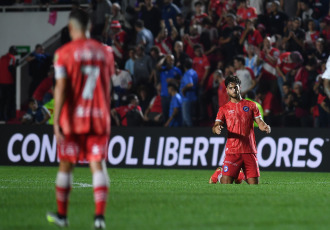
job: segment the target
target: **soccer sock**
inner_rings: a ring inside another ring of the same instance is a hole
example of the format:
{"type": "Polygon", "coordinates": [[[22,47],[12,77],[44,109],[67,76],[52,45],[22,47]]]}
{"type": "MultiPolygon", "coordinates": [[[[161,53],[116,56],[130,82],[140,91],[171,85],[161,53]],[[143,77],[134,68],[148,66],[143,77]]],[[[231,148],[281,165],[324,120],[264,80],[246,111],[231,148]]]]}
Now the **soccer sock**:
{"type": "Polygon", "coordinates": [[[56,184],[56,199],[57,203],[58,211],[57,211],[60,216],[65,216],[67,215],[67,211],[69,198],[69,194],[71,189],[72,179],[72,173],[67,173],[58,171],[60,172],[57,173],[56,184]]]}
{"type": "Polygon", "coordinates": [[[107,198],[108,188],[108,178],[104,171],[97,171],[93,173],[93,185],[94,191],[95,211],[95,215],[97,216],[101,215],[104,216],[107,198]]]}

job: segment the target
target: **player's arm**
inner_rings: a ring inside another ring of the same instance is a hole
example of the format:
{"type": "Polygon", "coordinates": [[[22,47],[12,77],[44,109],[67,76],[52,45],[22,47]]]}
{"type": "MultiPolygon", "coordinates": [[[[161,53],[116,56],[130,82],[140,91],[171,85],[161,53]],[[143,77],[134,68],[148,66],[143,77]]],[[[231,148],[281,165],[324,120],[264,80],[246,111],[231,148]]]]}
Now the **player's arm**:
{"type": "Polygon", "coordinates": [[[59,118],[61,110],[64,104],[66,98],[67,78],[65,77],[59,77],[61,78],[57,78],[54,93],[54,132],[56,137],[57,143],[64,140],[64,136],[61,130],[59,123],[59,118]]]}
{"type": "Polygon", "coordinates": [[[258,125],[260,130],[263,131],[264,131],[269,134],[271,131],[271,127],[265,123],[261,117],[257,117],[256,119],[255,117],[255,120],[258,125]]]}
{"type": "Polygon", "coordinates": [[[323,83],[324,87],[324,91],[330,100],[330,79],[322,79],[324,80],[323,83]]]}
{"type": "Polygon", "coordinates": [[[223,125],[225,124],[221,121],[216,121],[212,128],[212,132],[215,134],[216,134],[220,135],[222,130],[224,127],[223,125]]]}
{"type": "Polygon", "coordinates": [[[171,122],[179,113],[179,108],[174,108],[173,111],[172,115],[169,117],[164,126],[165,127],[169,127],[169,126],[171,122]]]}
{"type": "Polygon", "coordinates": [[[116,110],[115,108],[111,110],[111,115],[115,121],[116,125],[119,126],[121,125],[120,118],[119,120],[119,115],[116,110]]]}

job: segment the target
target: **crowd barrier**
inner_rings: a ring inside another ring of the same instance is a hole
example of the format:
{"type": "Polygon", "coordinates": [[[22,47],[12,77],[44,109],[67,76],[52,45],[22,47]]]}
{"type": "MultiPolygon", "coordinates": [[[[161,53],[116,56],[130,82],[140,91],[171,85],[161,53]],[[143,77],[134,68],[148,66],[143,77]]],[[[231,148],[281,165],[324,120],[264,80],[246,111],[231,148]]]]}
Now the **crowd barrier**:
{"type": "MultiPolygon", "coordinates": [[[[128,168],[164,168],[187,169],[213,169],[221,165],[223,160],[226,140],[225,133],[219,136],[212,134],[211,129],[206,127],[194,128],[170,128],[138,127],[134,128],[122,127],[113,127],[108,149],[107,163],[109,167],[128,168]]],[[[273,128],[270,135],[255,129],[258,152],[257,156],[260,169],[267,171],[301,171],[330,172],[330,133],[328,129],[304,128],[273,128]]],[[[6,125],[0,125],[0,165],[12,165],[55,166],[59,164],[56,152],[56,143],[52,126],[6,125]]]]}

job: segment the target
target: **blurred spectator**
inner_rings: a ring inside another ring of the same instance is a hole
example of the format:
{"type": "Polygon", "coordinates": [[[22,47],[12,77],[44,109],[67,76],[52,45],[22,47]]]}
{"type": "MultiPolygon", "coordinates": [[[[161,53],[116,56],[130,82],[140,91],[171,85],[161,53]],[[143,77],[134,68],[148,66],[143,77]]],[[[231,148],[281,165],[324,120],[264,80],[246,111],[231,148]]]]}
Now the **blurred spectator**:
{"type": "Polygon", "coordinates": [[[297,14],[299,2],[301,0],[280,0],[280,6],[281,8],[284,12],[289,18],[294,18],[292,17],[299,16],[297,14]]]}
{"type": "Polygon", "coordinates": [[[305,32],[301,27],[301,20],[299,17],[295,17],[292,22],[292,30],[290,29],[284,34],[283,41],[282,41],[284,46],[285,46],[287,51],[299,51],[301,54],[304,48],[304,44],[305,32]]]}
{"type": "MultiPolygon", "coordinates": [[[[130,29],[132,28],[130,24],[129,23],[125,18],[121,10],[121,6],[117,3],[113,3],[111,9],[111,15],[109,19],[110,22],[114,21],[118,21],[125,29],[130,29]]],[[[111,29],[111,26],[110,27],[111,29]]]]}
{"type": "Polygon", "coordinates": [[[53,125],[54,123],[54,98],[52,98],[52,99],[48,101],[48,102],[44,104],[44,107],[49,111],[50,115],[50,117],[47,123],[50,125],[53,125]]]}
{"type": "Polygon", "coordinates": [[[266,29],[269,34],[272,35],[278,34],[283,36],[285,27],[288,20],[288,16],[279,9],[279,5],[280,6],[278,1],[274,1],[270,3],[270,12],[267,16],[267,18],[266,29]]]}
{"type": "Polygon", "coordinates": [[[16,108],[15,95],[16,89],[15,91],[16,60],[15,56],[17,53],[15,46],[11,46],[7,54],[3,55],[0,59],[0,121],[7,121],[11,119],[16,117],[16,108]]]}
{"type": "Polygon", "coordinates": [[[200,1],[196,1],[194,4],[194,15],[192,16],[190,25],[196,25],[197,27],[198,33],[201,34],[202,30],[202,23],[203,19],[208,17],[208,15],[207,14],[203,12],[202,2],[200,1]]]}
{"type": "Polygon", "coordinates": [[[132,79],[129,73],[129,72],[120,69],[117,63],[115,63],[115,74],[111,76],[112,87],[112,91],[113,95],[112,97],[115,102],[114,105],[116,107],[122,105],[122,101],[125,101],[132,87],[132,79]]]}
{"type": "Polygon", "coordinates": [[[134,9],[140,13],[140,18],[144,23],[145,27],[151,31],[154,37],[156,37],[158,34],[160,29],[159,27],[161,19],[161,10],[156,6],[154,6],[151,0],[144,0],[144,2],[140,2],[138,7],[134,9]]]}
{"type": "Polygon", "coordinates": [[[219,69],[217,69],[213,74],[213,78],[218,84],[217,95],[218,93],[218,104],[217,109],[222,106],[226,104],[229,100],[229,99],[226,88],[225,83],[225,77],[221,70],[219,69]]]}
{"type": "Polygon", "coordinates": [[[253,1],[249,1],[250,6],[253,8],[255,8],[257,16],[258,15],[263,15],[264,13],[264,0],[251,0],[253,1]]]}
{"type": "Polygon", "coordinates": [[[260,61],[257,54],[256,55],[255,50],[259,50],[258,48],[252,45],[248,45],[247,48],[247,54],[245,57],[245,66],[248,67],[253,70],[254,75],[255,77],[259,76],[259,75],[261,71],[262,66],[260,63],[260,61]]]}
{"type": "Polygon", "coordinates": [[[151,92],[149,91],[153,88],[149,87],[144,86],[146,85],[141,85],[137,90],[138,93],[139,103],[140,106],[143,114],[144,114],[149,105],[151,99],[150,96],[151,92]]]}
{"type": "Polygon", "coordinates": [[[248,47],[248,45],[252,45],[260,49],[262,45],[263,41],[263,39],[259,31],[255,29],[255,28],[252,21],[250,20],[246,20],[245,26],[246,25],[244,30],[239,41],[239,45],[243,45],[243,49],[246,54],[248,47]]]}
{"type": "Polygon", "coordinates": [[[245,65],[245,60],[243,56],[241,55],[239,55],[234,58],[234,67],[236,71],[235,74],[240,80],[241,81],[241,85],[240,89],[242,97],[244,98],[247,93],[252,90],[253,90],[256,85],[255,77],[253,71],[247,67],[245,65]]]}
{"type": "Polygon", "coordinates": [[[200,36],[198,33],[197,27],[198,26],[194,25],[190,27],[190,33],[183,36],[183,40],[186,54],[192,59],[195,57],[194,49],[194,45],[199,44],[200,40],[200,36]]]}
{"type": "Polygon", "coordinates": [[[249,0],[238,0],[239,4],[237,8],[237,12],[236,14],[237,18],[237,22],[243,27],[245,27],[246,20],[250,19],[252,22],[257,19],[257,16],[256,9],[252,7],[248,6],[247,1],[249,0]]]}
{"type": "Polygon", "coordinates": [[[296,94],[292,91],[285,94],[284,99],[284,111],[282,115],[282,126],[285,127],[296,127],[300,125],[300,123],[296,116],[294,103],[296,100],[296,94]]]}
{"type": "Polygon", "coordinates": [[[183,43],[180,41],[176,41],[174,46],[174,50],[173,54],[175,59],[175,61],[174,65],[180,69],[182,73],[183,71],[184,73],[184,64],[186,59],[190,57],[184,52],[183,51],[183,43]]]}
{"type": "Polygon", "coordinates": [[[315,23],[313,19],[309,19],[307,22],[307,27],[308,29],[305,34],[305,43],[309,45],[310,46],[314,46],[316,42],[320,36],[320,32],[319,31],[315,29],[315,23]]]}
{"type": "Polygon", "coordinates": [[[161,28],[160,31],[155,39],[155,44],[160,50],[164,55],[171,54],[172,54],[172,45],[175,40],[177,36],[177,31],[173,24],[173,22],[170,18],[170,25],[172,29],[170,34],[169,36],[168,31],[165,26],[165,23],[162,19],[160,27],[161,28]]]}
{"type": "Polygon", "coordinates": [[[326,61],[328,57],[328,53],[329,53],[325,47],[325,42],[323,38],[319,38],[319,40],[318,38],[315,45],[316,49],[315,55],[319,61],[326,61]]]}
{"type": "Polygon", "coordinates": [[[116,61],[119,65],[122,68],[124,64],[124,59],[126,52],[126,47],[127,33],[123,30],[122,29],[120,22],[116,20],[115,20],[111,22],[110,27],[113,33],[113,35],[111,38],[113,44],[112,46],[114,54],[115,59],[116,61]]]}
{"type": "Polygon", "coordinates": [[[159,82],[156,87],[157,95],[153,97],[149,104],[149,105],[144,114],[144,118],[148,125],[153,126],[159,126],[163,124],[164,122],[164,118],[162,110],[161,95],[161,85],[159,82]]]}
{"type": "Polygon", "coordinates": [[[189,33],[189,24],[188,19],[187,21],[181,13],[179,14],[177,14],[176,19],[176,23],[175,23],[178,33],[178,37],[181,41],[183,39],[184,35],[189,33]]]}
{"type": "Polygon", "coordinates": [[[149,55],[145,54],[144,46],[140,44],[141,45],[137,45],[136,50],[136,58],[134,62],[134,81],[136,86],[138,86],[142,84],[147,84],[152,81],[151,80],[152,64],[152,63],[151,59],[149,55]]]}
{"type": "Polygon", "coordinates": [[[138,97],[134,94],[132,94],[128,96],[128,105],[125,105],[115,108],[114,107],[111,111],[112,118],[113,118],[117,126],[141,126],[143,123],[144,119],[141,108],[139,105],[139,101],[138,97]]]}
{"type": "Polygon", "coordinates": [[[219,44],[221,47],[222,54],[224,58],[225,66],[233,62],[233,57],[238,54],[241,53],[241,49],[239,46],[239,40],[241,35],[242,27],[236,25],[236,17],[234,14],[228,13],[225,18],[226,23],[227,24],[223,25],[222,31],[220,35],[219,44]]]}
{"type": "Polygon", "coordinates": [[[44,79],[42,81],[38,86],[34,92],[32,97],[38,102],[38,105],[42,105],[46,103],[52,99],[53,97],[53,88],[55,79],[54,78],[54,67],[52,66],[49,71],[48,74],[48,76],[44,79]]]}
{"type": "Polygon", "coordinates": [[[300,121],[300,126],[305,127],[311,127],[312,125],[312,120],[310,112],[310,99],[308,96],[308,94],[303,91],[303,86],[301,82],[300,81],[296,81],[293,85],[293,90],[296,95],[295,102],[294,100],[295,112],[296,118],[300,121]]]}
{"type": "Polygon", "coordinates": [[[313,96],[311,95],[314,83],[318,74],[317,70],[316,72],[317,66],[317,62],[315,58],[312,58],[307,60],[307,64],[299,68],[295,76],[294,82],[295,81],[299,81],[302,83],[302,87],[304,91],[304,92],[309,93],[307,94],[311,97],[313,96]]]}
{"type": "Polygon", "coordinates": [[[42,81],[42,80],[48,76],[48,72],[51,64],[52,62],[51,56],[47,54],[44,52],[44,48],[41,44],[37,44],[35,48],[34,52],[32,52],[30,56],[26,59],[29,63],[29,75],[31,76],[32,80],[29,87],[29,94],[28,92],[29,97],[32,97],[33,93],[42,81]]]}
{"type": "Polygon", "coordinates": [[[168,93],[171,97],[169,112],[168,117],[164,126],[167,127],[178,127],[182,126],[182,98],[180,94],[178,92],[178,88],[175,84],[171,83],[169,83],[167,87],[168,87],[168,93]]]}
{"type": "Polygon", "coordinates": [[[141,20],[137,20],[135,24],[135,29],[137,33],[136,38],[136,44],[139,45],[143,45],[145,48],[145,52],[149,54],[150,50],[154,43],[154,38],[150,30],[146,29],[144,26],[144,22],[141,20]]]}
{"type": "Polygon", "coordinates": [[[195,117],[196,113],[197,96],[198,78],[196,71],[192,69],[193,63],[192,65],[192,60],[189,58],[185,60],[184,66],[185,72],[181,80],[180,86],[180,90],[179,90],[182,100],[182,116],[183,126],[192,127],[193,125],[193,118],[195,117]]]}
{"type": "Polygon", "coordinates": [[[171,96],[169,93],[167,85],[171,83],[173,84],[177,84],[177,82],[181,79],[182,73],[180,69],[174,66],[174,56],[172,55],[167,55],[161,59],[157,65],[157,68],[160,72],[161,93],[161,97],[162,109],[165,120],[168,120],[170,106],[171,96]]]}
{"type": "Polygon", "coordinates": [[[181,11],[178,7],[178,6],[173,3],[172,0],[163,0],[163,5],[161,9],[162,13],[162,18],[165,22],[166,28],[167,28],[169,33],[171,33],[171,28],[170,24],[169,19],[172,19],[173,22],[176,22],[176,18],[177,14],[181,13],[181,11]]]}
{"type": "Polygon", "coordinates": [[[27,112],[22,118],[21,122],[24,124],[46,124],[47,122],[50,118],[50,114],[48,110],[43,106],[39,106],[36,100],[34,99],[30,99],[28,104],[29,108],[27,112]]]}
{"type": "Polygon", "coordinates": [[[134,75],[134,63],[136,59],[135,50],[135,48],[130,48],[128,51],[128,57],[129,57],[127,61],[125,63],[125,70],[129,72],[133,77],[134,75]]]}
{"type": "Polygon", "coordinates": [[[111,11],[112,3],[108,0],[97,0],[94,2],[92,2],[92,6],[91,19],[93,27],[92,26],[91,35],[93,37],[102,37],[102,41],[107,41],[108,32],[110,15],[111,15],[111,11]]]}

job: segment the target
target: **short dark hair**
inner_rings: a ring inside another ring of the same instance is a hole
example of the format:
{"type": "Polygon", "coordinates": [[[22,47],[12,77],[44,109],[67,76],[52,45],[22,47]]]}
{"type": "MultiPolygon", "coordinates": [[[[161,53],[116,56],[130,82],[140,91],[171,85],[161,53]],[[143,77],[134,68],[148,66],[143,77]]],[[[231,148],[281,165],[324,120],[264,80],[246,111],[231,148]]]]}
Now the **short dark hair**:
{"type": "Polygon", "coordinates": [[[173,87],[172,88],[176,91],[178,91],[178,86],[174,83],[168,83],[167,88],[173,87]]]}
{"type": "Polygon", "coordinates": [[[79,8],[72,11],[71,12],[69,16],[69,19],[74,19],[78,21],[82,28],[82,30],[87,30],[90,23],[90,19],[89,14],[84,10],[79,8]]]}
{"type": "Polygon", "coordinates": [[[240,80],[237,76],[231,75],[227,77],[226,76],[225,83],[226,88],[230,83],[234,83],[238,85],[241,85],[241,81],[240,80]]]}
{"type": "Polygon", "coordinates": [[[243,55],[238,55],[234,57],[234,60],[241,62],[243,64],[245,64],[245,60],[243,55]]]}
{"type": "Polygon", "coordinates": [[[202,49],[203,48],[201,44],[195,44],[193,47],[193,49],[194,51],[198,49],[202,49]]]}
{"type": "Polygon", "coordinates": [[[184,61],[184,67],[187,69],[191,69],[193,65],[193,62],[191,58],[187,57],[184,61]]]}
{"type": "Polygon", "coordinates": [[[194,5],[196,7],[198,5],[202,5],[202,2],[200,1],[196,1],[194,5]]]}
{"type": "Polygon", "coordinates": [[[10,53],[14,55],[18,54],[17,53],[17,51],[16,46],[10,46],[9,50],[9,54],[10,53]]]}
{"type": "Polygon", "coordinates": [[[139,19],[139,20],[136,21],[134,25],[135,25],[135,27],[139,28],[143,28],[144,26],[144,21],[143,21],[139,19]]]}
{"type": "Polygon", "coordinates": [[[127,99],[128,103],[129,103],[136,99],[137,97],[137,95],[135,94],[129,94],[127,97],[127,99]]]}

